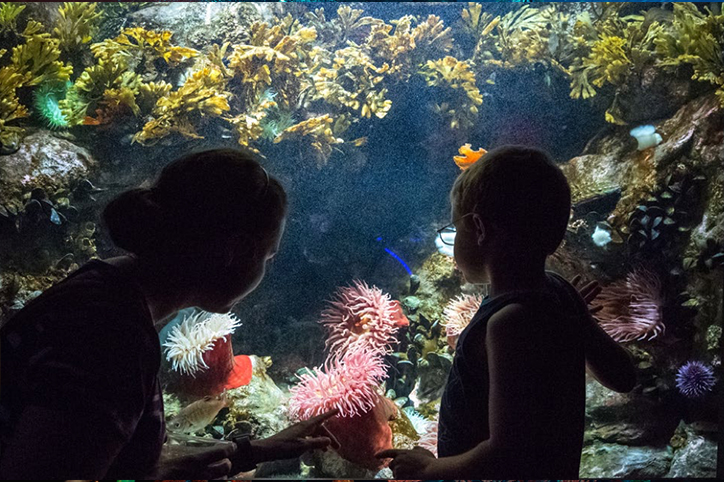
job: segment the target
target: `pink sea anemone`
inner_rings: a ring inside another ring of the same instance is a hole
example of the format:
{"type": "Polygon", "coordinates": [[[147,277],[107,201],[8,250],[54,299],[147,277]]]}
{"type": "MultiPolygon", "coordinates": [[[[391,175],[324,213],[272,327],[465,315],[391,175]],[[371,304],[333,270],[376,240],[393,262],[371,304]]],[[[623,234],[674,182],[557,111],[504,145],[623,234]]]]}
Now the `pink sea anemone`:
{"type": "Polygon", "coordinates": [[[476,294],[459,295],[450,301],[444,310],[443,314],[444,318],[443,325],[446,329],[446,333],[449,344],[451,348],[455,348],[457,339],[462,332],[468,325],[480,307],[483,297],[476,294]]]}
{"type": "Polygon", "coordinates": [[[328,330],[328,336],[326,344],[331,356],[338,358],[348,351],[354,350],[361,347],[370,352],[382,354],[392,352],[391,346],[396,340],[395,336],[400,326],[404,326],[406,319],[401,313],[401,309],[399,303],[375,286],[369,287],[364,281],[355,280],[352,286],[339,288],[334,299],[330,301],[330,306],[322,312],[319,322],[325,325],[328,330]]]}
{"type": "Polygon", "coordinates": [[[342,358],[328,358],[323,370],[317,369],[313,373],[301,375],[299,384],[290,390],[291,398],[289,403],[290,413],[293,419],[304,420],[335,408],[339,409],[340,413],[326,422],[325,426],[335,437],[340,445],[338,452],[344,458],[364,467],[378,469],[386,463],[374,455],[380,451],[392,448],[392,432],[388,422],[396,416],[397,409],[393,402],[379,394],[378,389],[386,374],[382,357],[362,347],[346,353],[342,358]]]}
{"type": "Polygon", "coordinates": [[[362,347],[348,352],[341,359],[328,358],[323,370],[318,369],[300,376],[300,383],[291,389],[290,411],[293,418],[304,420],[335,408],[339,408],[341,417],[349,417],[369,411],[377,400],[377,388],[387,375],[382,358],[362,347]]]}
{"type": "Polygon", "coordinates": [[[604,288],[596,299],[596,303],[604,307],[596,315],[602,328],[613,338],[619,342],[626,342],[634,340],[651,340],[664,333],[665,329],[662,319],[662,309],[664,302],[660,280],[656,274],[648,270],[639,268],[628,274],[625,280],[618,281],[604,288]]]}

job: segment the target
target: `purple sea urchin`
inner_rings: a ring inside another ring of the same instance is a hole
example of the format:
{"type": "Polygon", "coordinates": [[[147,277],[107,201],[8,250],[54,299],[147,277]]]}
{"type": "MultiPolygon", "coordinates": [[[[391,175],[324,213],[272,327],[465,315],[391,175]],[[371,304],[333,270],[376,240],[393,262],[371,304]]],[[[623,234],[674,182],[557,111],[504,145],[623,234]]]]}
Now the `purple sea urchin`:
{"type": "Polygon", "coordinates": [[[711,391],[716,381],[711,367],[699,361],[690,361],[680,367],[676,376],[677,387],[682,394],[689,398],[699,398],[707,392],[711,391]]]}

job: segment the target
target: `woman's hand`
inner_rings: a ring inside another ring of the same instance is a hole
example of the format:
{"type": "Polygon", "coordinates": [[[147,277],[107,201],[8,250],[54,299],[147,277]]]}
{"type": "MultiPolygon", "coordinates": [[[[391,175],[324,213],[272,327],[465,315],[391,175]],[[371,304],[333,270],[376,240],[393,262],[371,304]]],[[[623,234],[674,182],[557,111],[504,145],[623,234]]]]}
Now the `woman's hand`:
{"type": "Polygon", "coordinates": [[[326,450],[330,445],[336,449],[340,447],[339,443],[331,432],[324,426],[324,422],[339,413],[338,408],[295,424],[268,438],[251,442],[254,462],[258,463],[271,460],[279,460],[299,457],[306,452],[317,449],[326,450]]]}
{"type": "MultiPolygon", "coordinates": [[[[578,286],[582,279],[581,275],[577,275],[570,280],[571,285],[575,287],[587,305],[590,305],[601,292],[602,288],[597,281],[592,281],[588,283],[580,288],[578,286]]],[[[592,316],[603,308],[602,306],[594,306],[589,308],[589,312],[592,316]]]]}
{"type": "Polygon", "coordinates": [[[230,458],[236,450],[236,444],[224,441],[219,441],[210,447],[199,447],[180,445],[164,445],[156,471],[150,479],[188,479],[207,480],[224,478],[228,476],[232,466],[230,458]]]}
{"type": "Polygon", "coordinates": [[[393,472],[395,479],[418,479],[423,480],[432,478],[432,468],[437,459],[433,453],[421,447],[417,446],[411,450],[392,449],[382,451],[376,454],[376,458],[392,458],[393,460],[389,463],[389,467],[393,472]]]}

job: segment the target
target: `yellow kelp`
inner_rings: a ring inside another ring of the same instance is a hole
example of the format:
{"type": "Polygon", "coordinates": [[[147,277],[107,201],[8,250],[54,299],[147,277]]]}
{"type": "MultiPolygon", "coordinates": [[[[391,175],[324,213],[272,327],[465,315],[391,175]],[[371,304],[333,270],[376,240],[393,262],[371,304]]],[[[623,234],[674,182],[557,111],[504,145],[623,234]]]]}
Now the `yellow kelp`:
{"type": "Polygon", "coordinates": [[[343,139],[335,137],[332,130],[332,125],[334,121],[329,114],[310,118],[284,130],[274,141],[275,144],[287,139],[296,138],[309,137],[310,145],[315,153],[318,167],[322,167],[327,161],[332,152],[332,146],[335,144],[344,143],[343,139]]]}
{"type": "Polygon", "coordinates": [[[248,44],[233,45],[233,51],[229,56],[229,66],[240,83],[240,95],[242,99],[257,99],[266,88],[273,87],[279,96],[279,101],[288,106],[295,102],[301,89],[300,75],[302,71],[300,60],[303,50],[317,38],[315,28],[302,28],[288,36],[280,24],[271,27],[264,22],[255,22],[250,29],[250,39],[248,44]]]}
{"type": "Polygon", "coordinates": [[[435,86],[452,91],[452,95],[459,100],[454,105],[450,105],[446,102],[435,106],[435,111],[448,120],[451,129],[468,128],[473,126],[478,114],[478,106],[482,105],[483,99],[481,94],[476,85],[476,78],[468,63],[449,56],[437,61],[428,60],[421,73],[425,78],[429,86],[435,86]]]}
{"type": "Polygon", "coordinates": [[[185,137],[199,139],[204,137],[197,132],[197,127],[204,123],[209,117],[219,117],[230,109],[228,102],[230,94],[224,91],[226,80],[220,71],[209,68],[205,68],[196,72],[176,91],[171,92],[158,100],[152,113],[153,119],[145,124],[140,132],[134,134],[133,141],[146,145],[151,144],[164,137],[173,133],[179,133],[185,137]]]}
{"type": "Polygon", "coordinates": [[[688,63],[692,65],[694,69],[692,79],[712,83],[716,88],[716,93],[722,106],[724,106],[724,58],[722,54],[724,50],[724,13],[715,14],[709,9],[706,14],[701,13],[693,3],[673,3],[674,17],[672,28],[665,31],[655,40],[656,46],[656,52],[660,57],[658,64],[667,67],[688,63]]]}
{"type": "Polygon", "coordinates": [[[162,31],[158,32],[140,27],[125,28],[116,39],[108,39],[92,45],[91,49],[96,57],[100,59],[107,59],[112,57],[121,56],[126,57],[129,68],[135,68],[138,63],[143,62],[148,72],[154,72],[153,62],[160,57],[171,66],[176,66],[182,61],[198,56],[198,51],[188,48],[171,45],[172,32],[162,31]]]}
{"type": "Polygon", "coordinates": [[[59,40],[61,49],[65,51],[73,50],[82,45],[89,43],[97,32],[99,20],[103,14],[97,9],[97,2],[65,2],[58,10],[59,17],[53,30],[53,36],[59,40]]]}
{"type": "Polygon", "coordinates": [[[9,31],[15,32],[17,28],[16,21],[19,14],[27,7],[16,2],[0,2],[0,34],[9,31]]]}
{"type": "Polygon", "coordinates": [[[23,86],[35,86],[46,81],[55,81],[64,82],[68,80],[73,71],[73,67],[59,60],[60,55],[59,40],[52,38],[48,33],[38,33],[40,23],[29,21],[24,33],[27,42],[12,48],[11,64],[16,72],[24,76],[23,86]]]}

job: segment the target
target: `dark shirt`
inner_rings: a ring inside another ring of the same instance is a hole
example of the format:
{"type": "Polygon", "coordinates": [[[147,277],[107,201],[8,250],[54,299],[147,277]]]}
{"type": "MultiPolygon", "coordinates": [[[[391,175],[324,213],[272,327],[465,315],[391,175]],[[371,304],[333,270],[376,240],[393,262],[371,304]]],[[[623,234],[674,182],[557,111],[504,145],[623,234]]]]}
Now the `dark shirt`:
{"type": "Polygon", "coordinates": [[[442,398],[439,415],[438,452],[440,457],[458,455],[468,451],[490,437],[489,424],[489,375],[485,347],[488,319],[507,305],[515,303],[523,304],[538,315],[528,334],[534,342],[534,352],[524,356],[535,361],[529,367],[534,376],[541,383],[530,387],[529,396],[513,403],[524,403],[535,434],[525,447],[520,447],[521,457],[519,466],[503,475],[521,478],[558,478],[577,479],[583,439],[585,400],[585,357],[582,338],[583,318],[588,316],[587,308],[574,288],[560,276],[549,272],[546,290],[540,292],[528,291],[509,293],[493,298],[485,298],[478,311],[459,337],[452,366],[442,398]],[[483,353],[482,359],[470,359],[470,352],[483,353]]]}
{"type": "MultiPolygon", "coordinates": [[[[95,417],[98,421],[98,430],[115,439],[123,447],[105,476],[110,479],[139,477],[149,473],[158,461],[165,436],[162,396],[158,379],[161,355],[159,340],[143,294],[136,283],[122,274],[116,267],[100,261],[91,261],[31,302],[1,328],[0,417],[0,440],[5,448],[13,442],[13,431],[24,409],[33,405],[58,411],[70,420],[81,415],[95,417]]],[[[58,479],[73,471],[73,467],[58,467],[58,479]]]]}

